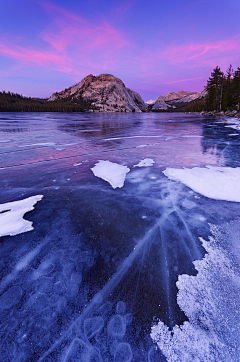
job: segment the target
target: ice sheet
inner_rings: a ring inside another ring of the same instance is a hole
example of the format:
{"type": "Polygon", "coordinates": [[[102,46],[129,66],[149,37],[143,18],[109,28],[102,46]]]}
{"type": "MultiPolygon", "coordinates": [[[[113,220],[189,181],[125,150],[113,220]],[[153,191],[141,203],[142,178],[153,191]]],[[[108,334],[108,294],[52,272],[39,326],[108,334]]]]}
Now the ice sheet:
{"type": "Polygon", "coordinates": [[[147,167],[152,166],[155,162],[154,160],[150,158],[147,158],[142,160],[137,164],[132,167],[147,167]]]}
{"type": "Polygon", "coordinates": [[[195,191],[207,197],[212,199],[229,201],[240,202],[240,168],[218,167],[206,166],[206,168],[195,167],[191,169],[180,169],[168,168],[163,172],[169,179],[181,182],[195,191]]]}
{"type": "Polygon", "coordinates": [[[8,235],[12,236],[15,235],[32,230],[33,230],[32,222],[22,219],[25,213],[34,209],[34,205],[43,198],[43,195],[37,195],[22,200],[6,203],[0,205],[0,236],[4,236],[8,235]]]}
{"type": "Polygon", "coordinates": [[[126,175],[130,170],[127,166],[125,166],[115,163],[109,161],[99,160],[99,162],[92,168],[91,169],[95,176],[96,176],[110,183],[110,184],[114,189],[118,187],[120,188],[123,187],[126,175]]]}

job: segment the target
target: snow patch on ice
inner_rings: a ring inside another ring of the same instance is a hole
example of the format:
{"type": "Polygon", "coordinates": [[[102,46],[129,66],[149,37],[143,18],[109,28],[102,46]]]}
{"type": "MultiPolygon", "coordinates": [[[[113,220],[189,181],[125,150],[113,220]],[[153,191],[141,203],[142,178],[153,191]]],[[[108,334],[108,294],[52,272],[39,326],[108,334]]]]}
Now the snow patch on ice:
{"type": "Polygon", "coordinates": [[[234,118],[230,118],[226,120],[229,125],[225,125],[225,127],[234,129],[236,130],[240,130],[240,123],[239,119],[234,118]]]}
{"type": "Polygon", "coordinates": [[[3,204],[0,204],[0,236],[4,236],[8,235],[12,236],[15,235],[32,230],[33,230],[32,222],[22,219],[25,213],[34,209],[34,205],[43,198],[43,195],[37,195],[21,200],[7,203],[3,204]]]}
{"type": "Polygon", "coordinates": [[[206,168],[195,167],[191,169],[181,169],[167,168],[163,173],[170,179],[175,181],[179,181],[189,187],[196,192],[211,199],[230,201],[236,202],[240,202],[240,168],[220,167],[206,166],[206,168]]]}
{"type": "Polygon", "coordinates": [[[95,176],[96,176],[110,183],[110,184],[114,189],[118,187],[120,188],[123,187],[126,176],[126,174],[131,170],[126,166],[121,165],[109,161],[99,160],[99,162],[92,168],[91,169],[95,176]]]}
{"type": "Polygon", "coordinates": [[[182,326],[175,325],[172,331],[161,321],[152,327],[151,334],[152,339],[158,346],[166,357],[168,362],[176,362],[183,361],[187,362],[198,361],[218,362],[231,361],[237,361],[239,356],[240,348],[239,343],[240,327],[239,323],[240,319],[240,314],[239,310],[240,304],[239,300],[240,286],[233,281],[238,277],[239,279],[239,272],[233,268],[229,253],[219,246],[216,227],[212,226],[212,233],[215,234],[216,240],[212,237],[207,241],[200,239],[208,253],[203,260],[194,262],[193,264],[198,272],[197,276],[180,275],[178,279],[177,286],[179,290],[177,300],[180,307],[189,319],[189,322],[184,322],[182,326]]]}
{"type": "Polygon", "coordinates": [[[154,160],[150,158],[145,158],[147,159],[142,160],[137,164],[132,167],[148,167],[152,166],[155,162],[154,160]]]}

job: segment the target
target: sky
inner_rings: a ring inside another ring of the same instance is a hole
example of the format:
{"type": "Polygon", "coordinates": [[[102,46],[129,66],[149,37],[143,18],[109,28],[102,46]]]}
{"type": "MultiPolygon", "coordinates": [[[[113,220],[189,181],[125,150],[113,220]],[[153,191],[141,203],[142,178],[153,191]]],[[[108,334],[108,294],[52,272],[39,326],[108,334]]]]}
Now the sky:
{"type": "Polygon", "coordinates": [[[89,74],[98,75],[104,73],[112,74],[122,80],[127,87],[139,93],[145,101],[156,98],[169,92],[181,90],[192,91],[202,91],[213,69],[218,65],[225,72],[231,63],[234,69],[240,66],[240,0],[223,0],[64,0],[0,0],[0,91],[5,90],[28,96],[45,98],[56,92],[72,86],[89,74]]]}

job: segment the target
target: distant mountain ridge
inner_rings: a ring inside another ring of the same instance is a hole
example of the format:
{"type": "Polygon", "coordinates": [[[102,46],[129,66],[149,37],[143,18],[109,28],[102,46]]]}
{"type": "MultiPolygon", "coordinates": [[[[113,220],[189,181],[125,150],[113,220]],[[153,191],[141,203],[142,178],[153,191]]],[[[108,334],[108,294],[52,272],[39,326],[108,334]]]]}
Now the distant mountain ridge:
{"type": "Polygon", "coordinates": [[[96,76],[90,74],[78,83],[60,92],[53,93],[47,101],[54,101],[67,98],[72,101],[80,98],[91,103],[91,108],[96,111],[103,112],[141,112],[147,109],[147,106],[139,94],[126,87],[124,83],[118,78],[110,74],[103,74],[96,76]]]}
{"type": "Polygon", "coordinates": [[[163,96],[161,95],[157,98],[155,102],[151,100],[152,101],[145,102],[147,103],[149,108],[153,110],[161,110],[174,109],[186,107],[187,104],[191,102],[196,100],[201,99],[206,96],[206,91],[200,92],[190,92],[181,90],[177,92],[170,92],[163,96]]]}

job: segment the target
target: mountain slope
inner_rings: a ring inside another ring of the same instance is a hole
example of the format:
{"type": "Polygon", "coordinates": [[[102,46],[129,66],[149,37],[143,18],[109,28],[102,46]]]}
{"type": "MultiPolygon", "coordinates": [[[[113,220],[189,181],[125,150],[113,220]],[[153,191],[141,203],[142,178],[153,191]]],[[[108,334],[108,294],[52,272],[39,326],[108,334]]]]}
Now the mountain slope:
{"type": "Polygon", "coordinates": [[[185,107],[188,103],[198,99],[200,99],[204,97],[206,92],[205,91],[201,92],[193,92],[183,91],[181,90],[177,92],[170,92],[163,96],[161,94],[156,100],[154,104],[153,102],[151,106],[150,106],[152,110],[158,110],[160,109],[165,110],[175,108],[180,108],[185,107]]]}
{"type": "Polygon", "coordinates": [[[73,102],[80,98],[86,101],[90,101],[92,109],[101,112],[140,112],[146,109],[147,107],[145,103],[139,94],[127,88],[121,80],[109,74],[102,74],[98,76],[93,76],[91,73],[80,82],[73,86],[60,92],[53,93],[47,101],[53,101],[67,98],[73,102]]]}

